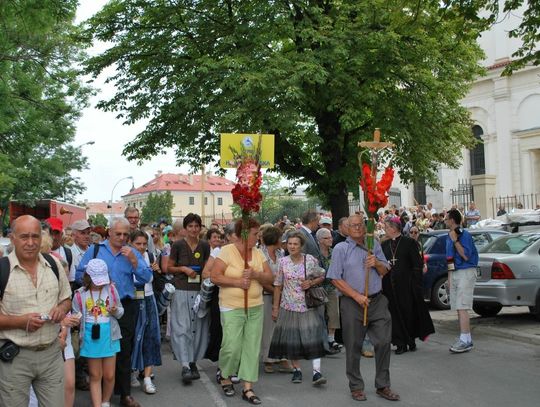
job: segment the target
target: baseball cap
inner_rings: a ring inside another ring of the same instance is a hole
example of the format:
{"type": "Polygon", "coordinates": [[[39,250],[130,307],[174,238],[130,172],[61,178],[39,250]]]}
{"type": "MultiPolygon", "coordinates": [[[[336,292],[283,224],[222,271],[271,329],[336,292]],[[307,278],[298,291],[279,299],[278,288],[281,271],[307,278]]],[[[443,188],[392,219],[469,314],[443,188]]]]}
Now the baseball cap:
{"type": "Polygon", "coordinates": [[[61,219],[52,217],[50,217],[46,219],[46,221],[50,226],[53,231],[57,231],[62,232],[63,230],[63,223],[61,219]]]}
{"type": "Polygon", "coordinates": [[[77,220],[79,221],[75,221],[71,226],[71,227],[73,230],[82,231],[91,228],[91,227],[87,220],[77,220]]]}
{"type": "Polygon", "coordinates": [[[109,275],[107,265],[103,260],[99,259],[91,259],[88,263],[86,268],[86,272],[90,277],[93,283],[97,286],[102,286],[110,283],[109,275]]]}
{"type": "Polygon", "coordinates": [[[327,217],[322,217],[321,216],[319,224],[320,223],[321,224],[327,224],[331,225],[332,223],[332,222],[331,218],[327,217]]]}

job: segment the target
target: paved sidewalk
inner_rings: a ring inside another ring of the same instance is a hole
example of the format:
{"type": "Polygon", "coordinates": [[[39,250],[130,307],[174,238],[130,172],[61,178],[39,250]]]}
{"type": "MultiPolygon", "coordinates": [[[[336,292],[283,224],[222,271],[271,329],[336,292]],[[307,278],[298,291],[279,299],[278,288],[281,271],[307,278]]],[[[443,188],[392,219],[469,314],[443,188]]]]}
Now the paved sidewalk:
{"type": "MultiPolygon", "coordinates": [[[[504,307],[497,316],[484,318],[479,316],[472,311],[470,312],[471,320],[471,329],[473,333],[477,332],[533,344],[540,345],[540,321],[535,318],[529,311],[528,307],[504,307]]],[[[447,311],[431,310],[430,313],[437,330],[452,331],[457,332],[457,317],[455,311],[447,311]]]]}

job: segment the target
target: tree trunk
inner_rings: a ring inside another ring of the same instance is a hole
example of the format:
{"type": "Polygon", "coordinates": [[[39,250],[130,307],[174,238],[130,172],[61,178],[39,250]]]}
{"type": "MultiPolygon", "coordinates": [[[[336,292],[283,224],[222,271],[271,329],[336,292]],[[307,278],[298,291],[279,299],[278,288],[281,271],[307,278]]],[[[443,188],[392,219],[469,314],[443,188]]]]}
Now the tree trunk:
{"type": "Polygon", "coordinates": [[[342,192],[330,195],[329,199],[332,215],[333,229],[336,230],[338,229],[338,223],[339,219],[343,217],[347,217],[350,215],[349,208],[348,195],[346,186],[343,181],[338,189],[342,192]]]}

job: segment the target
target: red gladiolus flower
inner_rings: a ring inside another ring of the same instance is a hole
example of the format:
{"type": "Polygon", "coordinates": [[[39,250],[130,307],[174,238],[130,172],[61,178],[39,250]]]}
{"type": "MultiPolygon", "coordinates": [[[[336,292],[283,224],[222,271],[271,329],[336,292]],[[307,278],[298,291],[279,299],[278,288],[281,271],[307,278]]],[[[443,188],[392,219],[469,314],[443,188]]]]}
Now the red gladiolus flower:
{"type": "Polygon", "coordinates": [[[372,217],[379,209],[385,207],[388,202],[388,192],[392,184],[394,173],[393,167],[387,167],[379,181],[374,183],[371,172],[371,166],[366,163],[362,163],[362,175],[360,180],[360,184],[365,196],[365,207],[368,213],[368,216],[372,217]]]}

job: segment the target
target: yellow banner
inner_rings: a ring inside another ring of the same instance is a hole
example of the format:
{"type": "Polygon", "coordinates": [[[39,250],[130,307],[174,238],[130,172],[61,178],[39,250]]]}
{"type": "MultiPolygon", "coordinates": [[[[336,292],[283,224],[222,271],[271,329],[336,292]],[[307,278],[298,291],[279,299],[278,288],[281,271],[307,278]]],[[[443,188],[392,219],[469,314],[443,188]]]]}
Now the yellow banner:
{"type": "Polygon", "coordinates": [[[274,134],[241,134],[221,133],[220,146],[220,166],[223,168],[236,168],[236,165],[233,154],[230,148],[231,147],[237,151],[240,151],[242,146],[249,152],[251,151],[255,152],[257,150],[259,139],[262,141],[260,162],[262,168],[274,168],[274,134]]]}

